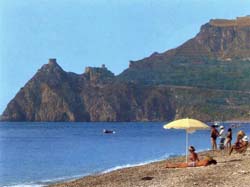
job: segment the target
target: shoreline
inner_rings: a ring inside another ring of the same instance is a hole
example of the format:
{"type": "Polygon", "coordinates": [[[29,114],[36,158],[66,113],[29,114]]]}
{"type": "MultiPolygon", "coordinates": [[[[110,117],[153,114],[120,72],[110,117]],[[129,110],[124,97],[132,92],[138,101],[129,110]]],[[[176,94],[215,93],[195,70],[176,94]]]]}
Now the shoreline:
{"type": "Polygon", "coordinates": [[[17,187],[22,186],[29,187],[34,186],[41,187],[48,186],[52,186],[56,184],[62,184],[60,183],[70,182],[90,176],[97,176],[114,172],[118,170],[122,170],[128,168],[138,167],[143,166],[154,163],[174,158],[183,157],[185,156],[179,155],[175,155],[177,156],[173,156],[162,158],[146,161],[134,164],[129,164],[118,166],[112,167],[108,169],[102,171],[92,172],[94,173],[85,174],[81,175],[81,174],[73,176],[68,176],[51,179],[46,179],[36,182],[30,182],[18,183],[5,186],[8,187],[17,187]]]}
{"type": "MultiPolygon", "coordinates": [[[[147,165],[156,163],[161,162],[168,160],[175,160],[183,157],[184,159],[185,157],[185,155],[178,155],[174,156],[170,155],[170,156],[163,158],[156,159],[142,162],[140,163],[133,164],[129,164],[118,166],[112,167],[108,169],[102,171],[96,172],[91,173],[83,175],[79,175],[75,177],[74,176],[70,177],[65,177],[65,179],[61,179],[57,180],[57,179],[48,180],[48,182],[43,182],[48,186],[52,186],[56,184],[60,184],[62,183],[69,182],[85,178],[86,177],[93,176],[97,176],[111,173],[112,172],[116,172],[116,171],[125,169],[130,168],[139,167],[147,165]]],[[[205,151],[200,151],[203,152],[207,152],[205,151]]]]}
{"type": "Polygon", "coordinates": [[[214,165],[203,167],[175,168],[165,168],[166,162],[181,162],[185,161],[185,156],[180,156],[166,159],[150,163],[143,165],[130,167],[119,169],[105,173],[101,173],[90,175],[77,179],[64,182],[60,182],[48,185],[50,187],[74,187],[78,186],[91,187],[102,187],[106,186],[113,187],[119,186],[124,187],[143,186],[152,186],[156,187],[171,186],[217,186],[221,187],[236,186],[247,187],[250,183],[250,154],[249,147],[245,154],[234,153],[230,157],[227,152],[215,151],[217,152],[207,151],[198,152],[200,159],[208,155],[212,156],[218,163],[214,165]]]}

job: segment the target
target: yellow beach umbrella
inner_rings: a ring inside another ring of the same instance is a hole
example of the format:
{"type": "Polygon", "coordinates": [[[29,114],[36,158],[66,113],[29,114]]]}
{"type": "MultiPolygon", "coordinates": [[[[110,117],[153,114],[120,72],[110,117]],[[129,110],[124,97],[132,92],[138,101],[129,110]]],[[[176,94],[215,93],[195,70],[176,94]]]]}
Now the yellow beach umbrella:
{"type": "Polygon", "coordinates": [[[186,130],[186,161],[187,163],[188,147],[188,133],[192,133],[196,131],[197,130],[205,130],[209,129],[209,126],[204,123],[200,121],[199,120],[186,118],[187,119],[181,119],[173,121],[163,126],[164,129],[182,129],[186,130]]]}

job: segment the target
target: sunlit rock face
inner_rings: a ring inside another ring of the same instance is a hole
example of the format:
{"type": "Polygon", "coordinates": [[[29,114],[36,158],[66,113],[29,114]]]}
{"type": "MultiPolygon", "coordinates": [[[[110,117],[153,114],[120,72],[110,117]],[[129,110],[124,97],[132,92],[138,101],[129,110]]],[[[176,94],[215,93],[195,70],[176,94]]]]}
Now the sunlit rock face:
{"type": "Polygon", "coordinates": [[[86,67],[82,75],[70,72],[66,72],[60,67],[55,59],[49,59],[48,63],[42,66],[9,103],[1,116],[1,120],[6,121],[168,121],[176,118],[191,117],[206,121],[223,120],[250,120],[250,78],[249,74],[250,66],[250,16],[245,16],[232,20],[214,19],[203,25],[197,35],[180,46],[162,53],[155,52],[150,56],[138,61],[130,61],[129,68],[116,76],[103,65],[99,67],[86,67]]]}

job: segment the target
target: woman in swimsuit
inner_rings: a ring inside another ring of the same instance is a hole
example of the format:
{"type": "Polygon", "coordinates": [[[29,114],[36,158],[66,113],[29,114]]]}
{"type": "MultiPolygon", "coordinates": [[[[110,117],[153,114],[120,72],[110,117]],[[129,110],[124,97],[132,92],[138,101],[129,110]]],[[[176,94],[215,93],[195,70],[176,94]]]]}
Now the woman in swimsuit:
{"type": "Polygon", "coordinates": [[[230,128],[229,127],[226,138],[225,145],[227,149],[229,148],[230,149],[231,148],[232,134],[232,129],[230,128]]]}
{"type": "Polygon", "coordinates": [[[207,166],[213,164],[217,164],[217,161],[213,159],[210,157],[206,157],[205,159],[201,160],[200,161],[196,152],[195,153],[195,148],[192,146],[189,147],[190,154],[190,158],[189,156],[190,162],[176,163],[168,163],[166,164],[166,168],[181,168],[192,167],[207,166]]]}
{"type": "Polygon", "coordinates": [[[195,149],[192,145],[191,147],[190,145],[189,150],[190,153],[189,160],[192,161],[187,164],[191,167],[192,167],[196,166],[196,162],[199,161],[198,155],[195,151],[195,149]]]}
{"type": "Polygon", "coordinates": [[[190,158],[189,156],[190,162],[186,163],[188,162],[178,163],[168,163],[166,164],[166,168],[181,168],[192,167],[205,166],[213,164],[216,164],[217,163],[216,160],[215,160],[210,157],[208,157],[202,160],[199,160],[197,153],[195,153],[195,148],[192,146],[189,147],[190,154],[190,158]]]}
{"type": "Polygon", "coordinates": [[[217,164],[217,161],[211,158],[210,160],[210,158],[206,158],[206,159],[201,160],[197,162],[196,162],[195,166],[193,166],[187,165],[189,164],[185,162],[181,163],[168,163],[166,164],[166,168],[180,168],[195,167],[206,166],[214,164],[217,164]]]}
{"type": "Polygon", "coordinates": [[[212,150],[217,150],[217,145],[216,140],[219,135],[219,133],[215,127],[215,125],[212,125],[211,128],[211,135],[210,133],[211,140],[211,144],[212,150]]]}
{"type": "MultiPolygon", "coordinates": [[[[248,137],[246,136],[242,137],[242,139],[240,135],[237,135],[237,139],[236,143],[232,146],[229,152],[229,154],[230,156],[233,151],[234,150],[239,153],[243,153],[247,150],[248,144],[248,137]]],[[[245,133],[243,134],[245,135],[245,133]]]]}

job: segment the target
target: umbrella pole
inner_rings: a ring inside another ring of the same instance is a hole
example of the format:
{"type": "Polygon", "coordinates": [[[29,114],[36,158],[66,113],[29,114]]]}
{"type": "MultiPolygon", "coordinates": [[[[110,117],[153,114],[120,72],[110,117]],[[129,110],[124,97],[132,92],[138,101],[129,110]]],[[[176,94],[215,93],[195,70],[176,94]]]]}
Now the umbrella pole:
{"type": "Polygon", "coordinates": [[[186,129],[186,164],[188,161],[188,133],[186,129]]]}

